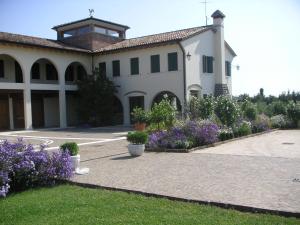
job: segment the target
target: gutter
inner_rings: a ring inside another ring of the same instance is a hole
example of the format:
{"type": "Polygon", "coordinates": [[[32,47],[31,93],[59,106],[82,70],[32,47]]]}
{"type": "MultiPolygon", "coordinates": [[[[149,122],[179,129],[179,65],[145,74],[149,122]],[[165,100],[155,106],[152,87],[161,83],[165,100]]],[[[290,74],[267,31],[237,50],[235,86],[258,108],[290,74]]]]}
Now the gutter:
{"type": "Polygon", "coordinates": [[[183,55],[183,84],[184,96],[183,111],[183,115],[185,115],[185,107],[187,103],[186,92],[187,92],[186,89],[186,54],[185,50],[180,41],[179,40],[178,44],[180,47],[182,51],[183,55]]]}

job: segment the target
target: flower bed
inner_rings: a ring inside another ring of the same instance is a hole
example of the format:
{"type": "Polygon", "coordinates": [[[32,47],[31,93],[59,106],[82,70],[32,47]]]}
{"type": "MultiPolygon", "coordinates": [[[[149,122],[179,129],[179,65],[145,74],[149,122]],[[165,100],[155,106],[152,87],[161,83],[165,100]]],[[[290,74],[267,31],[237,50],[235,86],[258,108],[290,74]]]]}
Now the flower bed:
{"type": "Polygon", "coordinates": [[[69,179],[72,175],[71,159],[68,152],[61,152],[50,154],[44,150],[44,146],[40,146],[40,151],[35,151],[32,145],[25,145],[21,138],[15,143],[5,141],[0,144],[0,197],[5,197],[9,191],[20,191],[29,188],[40,186],[54,185],[57,180],[62,180],[69,179]]]}

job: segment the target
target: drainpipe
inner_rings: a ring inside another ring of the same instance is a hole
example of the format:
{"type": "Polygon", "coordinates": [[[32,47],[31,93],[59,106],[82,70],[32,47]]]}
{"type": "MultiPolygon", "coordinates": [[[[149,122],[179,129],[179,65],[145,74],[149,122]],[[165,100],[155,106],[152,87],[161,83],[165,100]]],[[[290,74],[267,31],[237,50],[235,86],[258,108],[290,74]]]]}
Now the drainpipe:
{"type": "Polygon", "coordinates": [[[178,44],[180,47],[182,51],[183,55],[183,85],[184,95],[183,110],[183,115],[185,118],[185,111],[187,110],[185,110],[187,102],[186,93],[186,53],[184,48],[181,43],[182,42],[178,42],[178,44]]]}

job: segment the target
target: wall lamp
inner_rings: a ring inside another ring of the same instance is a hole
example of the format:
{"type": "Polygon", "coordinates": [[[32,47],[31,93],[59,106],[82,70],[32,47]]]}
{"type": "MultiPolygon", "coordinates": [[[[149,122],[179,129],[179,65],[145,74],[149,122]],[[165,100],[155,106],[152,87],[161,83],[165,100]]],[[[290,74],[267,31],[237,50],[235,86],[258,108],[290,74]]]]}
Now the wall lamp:
{"type": "Polygon", "coordinates": [[[191,55],[189,51],[186,56],[189,61],[191,59],[191,55]]]}

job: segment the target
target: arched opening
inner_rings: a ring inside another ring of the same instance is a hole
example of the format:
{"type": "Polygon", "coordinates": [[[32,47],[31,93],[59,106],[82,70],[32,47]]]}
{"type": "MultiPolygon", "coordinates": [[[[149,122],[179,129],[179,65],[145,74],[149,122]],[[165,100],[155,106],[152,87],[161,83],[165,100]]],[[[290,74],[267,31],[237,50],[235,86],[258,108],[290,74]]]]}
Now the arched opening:
{"type": "Polygon", "coordinates": [[[74,63],[69,64],[65,72],[65,78],[66,84],[73,84],[77,82],[78,81],[85,79],[87,75],[87,73],[85,69],[81,63],[77,62],[72,62],[74,63]]]}
{"type": "Polygon", "coordinates": [[[154,103],[158,103],[162,101],[164,99],[168,99],[177,111],[181,111],[182,107],[179,99],[175,94],[169,91],[163,91],[159,93],[155,96],[155,97],[152,102],[152,108],[154,104],[154,103]]]}
{"type": "Polygon", "coordinates": [[[41,58],[43,59],[38,59],[38,60],[34,62],[31,68],[31,82],[34,83],[53,84],[58,84],[58,74],[57,70],[51,61],[47,60],[49,59],[41,58]]]}
{"type": "Polygon", "coordinates": [[[12,56],[4,54],[0,54],[0,82],[19,83],[23,83],[23,73],[20,65],[12,56]]]}
{"type": "Polygon", "coordinates": [[[115,96],[114,95],[113,104],[113,125],[122,125],[123,123],[123,106],[120,100],[115,96]]]}

